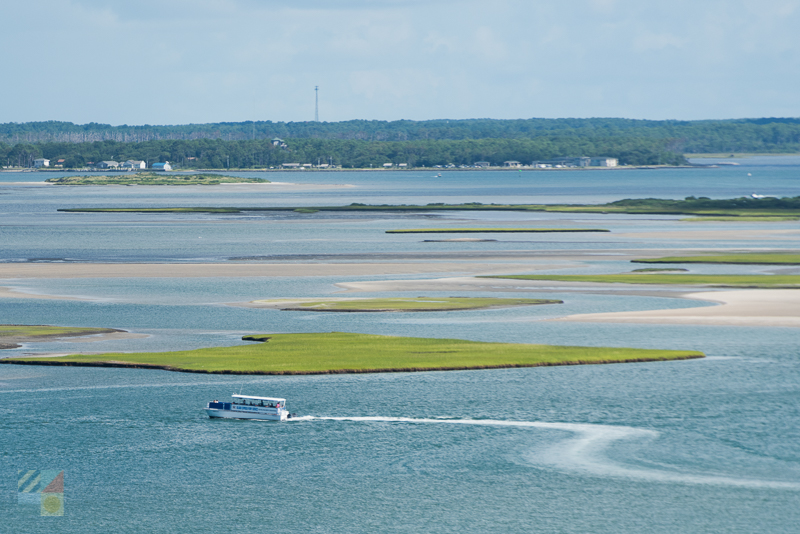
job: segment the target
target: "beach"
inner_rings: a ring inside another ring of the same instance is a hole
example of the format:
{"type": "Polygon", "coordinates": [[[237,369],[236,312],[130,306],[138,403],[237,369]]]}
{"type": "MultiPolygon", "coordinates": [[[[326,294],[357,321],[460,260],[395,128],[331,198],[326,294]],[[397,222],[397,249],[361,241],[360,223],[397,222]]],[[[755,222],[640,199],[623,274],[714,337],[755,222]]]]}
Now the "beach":
{"type": "Polygon", "coordinates": [[[705,301],[716,304],[712,306],[662,310],[573,315],[553,320],[578,322],[667,324],[774,327],[800,327],[800,290],[790,289],[747,289],[749,290],[698,292],[682,294],[681,298],[705,301]]]}

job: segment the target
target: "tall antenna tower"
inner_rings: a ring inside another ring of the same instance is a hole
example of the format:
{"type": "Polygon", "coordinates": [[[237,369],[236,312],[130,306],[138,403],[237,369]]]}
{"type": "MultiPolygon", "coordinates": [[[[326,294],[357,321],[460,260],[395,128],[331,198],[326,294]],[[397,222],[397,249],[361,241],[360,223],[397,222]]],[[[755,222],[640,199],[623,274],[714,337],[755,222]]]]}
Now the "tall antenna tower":
{"type": "Polygon", "coordinates": [[[315,122],[319,122],[318,105],[318,86],[315,86],[315,122]]]}

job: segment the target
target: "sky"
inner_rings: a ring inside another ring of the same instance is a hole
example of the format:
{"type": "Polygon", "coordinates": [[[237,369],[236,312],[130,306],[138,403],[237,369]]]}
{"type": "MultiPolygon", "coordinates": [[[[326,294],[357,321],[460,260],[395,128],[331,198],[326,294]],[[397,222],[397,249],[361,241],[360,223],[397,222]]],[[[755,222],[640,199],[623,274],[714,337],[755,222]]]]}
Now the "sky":
{"type": "Polygon", "coordinates": [[[29,0],[5,3],[1,13],[0,49],[4,50],[0,78],[0,123],[52,120],[120,124],[176,124],[257,120],[307,121],[314,120],[315,86],[319,86],[320,121],[426,119],[602,117],[684,120],[800,116],[800,0],[88,0],[29,0]]]}

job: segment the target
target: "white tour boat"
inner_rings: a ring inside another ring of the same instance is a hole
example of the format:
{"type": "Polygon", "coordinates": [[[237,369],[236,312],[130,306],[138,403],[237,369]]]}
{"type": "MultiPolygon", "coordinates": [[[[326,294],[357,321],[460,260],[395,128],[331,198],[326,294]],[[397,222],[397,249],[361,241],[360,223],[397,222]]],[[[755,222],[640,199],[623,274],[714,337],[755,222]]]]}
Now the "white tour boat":
{"type": "Polygon", "coordinates": [[[284,421],[294,416],[285,409],[286,400],[282,398],[261,397],[233,394],[231,402],[222,402],[215,400],[208,403],[206,410],[209,417],[216,418],[252,419],[265,420],[284,421]]]}

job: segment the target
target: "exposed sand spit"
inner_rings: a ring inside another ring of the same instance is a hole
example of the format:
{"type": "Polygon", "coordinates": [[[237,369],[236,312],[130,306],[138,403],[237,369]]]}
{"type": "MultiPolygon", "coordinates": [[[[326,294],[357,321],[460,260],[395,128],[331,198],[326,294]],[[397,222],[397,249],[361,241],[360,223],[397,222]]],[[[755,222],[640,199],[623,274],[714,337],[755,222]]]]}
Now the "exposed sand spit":
{"type": "Polygon", "coordinates": [[[753,326],[800,327],[800,290],[788,289],[752,289],[746,290],[688,293],[682,297],[719,303],[715,306],[632,312],[622,312],[573,315],[553,320],[561,321],[625,323],[753,326]]]}

